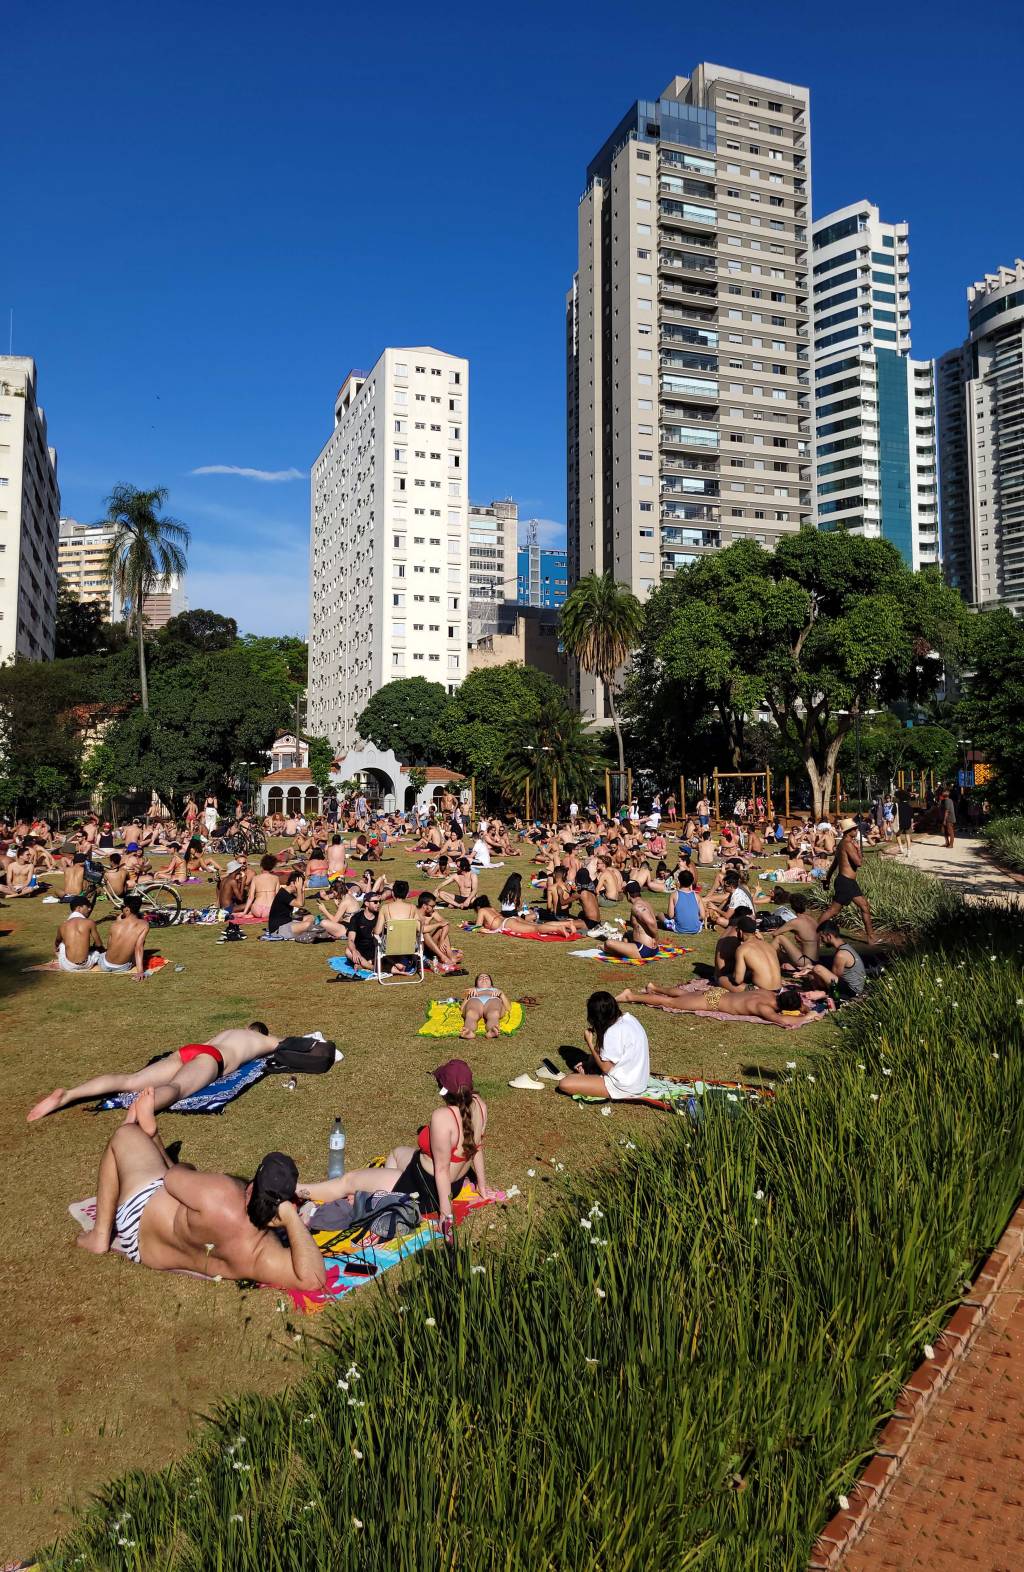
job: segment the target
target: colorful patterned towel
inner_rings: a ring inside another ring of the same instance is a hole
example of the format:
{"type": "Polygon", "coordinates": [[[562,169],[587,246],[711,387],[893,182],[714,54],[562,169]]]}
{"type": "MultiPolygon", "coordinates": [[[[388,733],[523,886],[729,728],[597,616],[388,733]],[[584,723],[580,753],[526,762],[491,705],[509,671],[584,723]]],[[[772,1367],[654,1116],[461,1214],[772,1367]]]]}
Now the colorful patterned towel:
{"type": "MultiPolygon", "coordinates": [[[[459,1005],[446,1001],[431,1000],[426,1008],[424,1024],[418,1029],[418,1035],[435,1038],[460,1037],[463,1027],[463,1018],[459,1005]]],[[[501,1035],[512,1035],[521,1028],[524,1018],[523,1006],[517,1001],[511,1001],[509,1011],[500,1019],[499,1028],[501,1035]]],[[[482,1019],[477,1025],[476,1036],[485,1036],[485,1025],[482,1019]]]]}
{"type": "MultiPolygon", "coordinates": [[[[258,1059],[242,1065],[235,1071],[171,1105],[165,1112],[184,1114],[213,1114],[221,1112],[226,1105],[261,1078],[266,1070],[266,1061],[258,1059]]],[[[97,1112],[129,1107],[139,1094],[126,1092],[107,1097],[95,1105],[93,1111],[97,1112]]]]}
{"type": "MultiPolygon", "coordinates": [[[[437,1218],[428,1215],[412,1233],[385,1244],[373,1245],[339,1242],[337,1231],[313,1235],[323,1252],[327,1273],[325,1288],[311,1293],[299,1290],[275,1290],[301,1313],[318,1313],[351,1291],[375,1280],[383,1272],[397,1265],[441,1237],[435,1225],[437,1218]],[[352,1274],[346,1269],[357,1263],[371,1263],[378,1269],[370,1276],[352,1274]]],[[[453,1213],[458,1226],[469,1212],[490,1204],[466,1182],[453,1202],[453,1213]]],[[[262,1285],[271,1289],[275,1285],[262,1285]]]]}
{"type": "MultiPolygon", "coordinates": [[[[699,1100],[724,1101],[729,1104],[758,1103],[772,1098],[775,1092],[768,1087],[730,1081],[691,1081],[678,1077],[651,1074],[645,1092],[634,1098],[616,1100],[639,1104],[698,1118],[699,1100]]],[[[589,1103],[607,1103],[611,1099],[574,1094],[573,1101],[589,1103]]]]}

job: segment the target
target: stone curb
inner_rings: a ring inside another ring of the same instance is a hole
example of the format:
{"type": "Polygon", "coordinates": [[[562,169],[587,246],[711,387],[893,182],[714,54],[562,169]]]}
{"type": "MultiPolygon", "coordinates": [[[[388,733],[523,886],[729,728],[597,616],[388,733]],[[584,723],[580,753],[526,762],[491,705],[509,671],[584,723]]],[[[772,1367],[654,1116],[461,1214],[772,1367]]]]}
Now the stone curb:
{"type": "Polygon", "coordinates": [[[948,1385],[989,1313],[1005,1278],[1024,1252],[1024,1200],[1017,1207],[996,1247],[990,1252],[962,1302],[936,1340],[933,1358],[926,1358],[908,1379],[893,1409],[893,1413],[876,1438],[876,1452],[848,1493],[849,1506],[836,1513],[815,1541],[808,1565],[808,1572],[832,1572],[864,1532],[898,1474],[912,1440],[936,1396],[948,1385]]]}

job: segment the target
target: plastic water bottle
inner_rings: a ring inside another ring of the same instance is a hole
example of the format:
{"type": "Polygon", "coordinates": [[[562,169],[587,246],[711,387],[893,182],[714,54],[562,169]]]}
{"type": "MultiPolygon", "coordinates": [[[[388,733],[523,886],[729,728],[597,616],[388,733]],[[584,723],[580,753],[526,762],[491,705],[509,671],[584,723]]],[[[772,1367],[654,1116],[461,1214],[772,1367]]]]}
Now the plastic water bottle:
{"type": "Polygon", "coordinates": [[[329,1137],[328,1152],[327,1177],[331,1179],[342,1177],[345,1171],[345,1159],[346,1137],[340,1116],[336,1117],[329,1137]]]}

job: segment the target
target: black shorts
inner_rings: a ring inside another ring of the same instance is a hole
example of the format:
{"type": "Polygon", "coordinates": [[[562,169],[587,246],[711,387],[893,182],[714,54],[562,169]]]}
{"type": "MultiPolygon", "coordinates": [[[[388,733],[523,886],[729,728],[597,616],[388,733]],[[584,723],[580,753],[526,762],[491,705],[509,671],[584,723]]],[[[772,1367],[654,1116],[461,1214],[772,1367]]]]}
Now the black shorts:
{"type": "MultiPolygon", "coordinates": [[[[435,1175],[426,1169],[422,1161],[422,1155],[418,1149],[393,1187],[394,1192],[417,1197],[417,1204],[421,1215],[439,1213],[440,1205],[435,1175]]],[[[475,1186],[476,1182],[475,1172],[471,1167],[463,1178],[453,1184],[453,1198],[466,1179],[475,1186]]]]}
{"type": "Polygon", "coordinates": [[[837,875],[834,887],[834,900],[844,907],[852,902],[863,893],[856,879],[845,875],[837,875]]]}

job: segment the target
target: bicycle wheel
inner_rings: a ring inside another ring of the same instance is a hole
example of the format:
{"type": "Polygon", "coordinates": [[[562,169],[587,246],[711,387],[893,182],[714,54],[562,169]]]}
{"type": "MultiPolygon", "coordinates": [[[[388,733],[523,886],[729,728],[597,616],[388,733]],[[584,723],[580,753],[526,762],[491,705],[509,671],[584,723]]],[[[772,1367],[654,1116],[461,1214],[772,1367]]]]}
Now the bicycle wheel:
{"type": "Polygon", "coordinates": [[[262,855],[266,853],[267,847],[267,841],[266,836],[262,829],[257,829],[249,833],[249,850],[254,854],[262,855]]]}
{"type": "Polygon", "coordinates": [[[145,887],[140,893],[143,907],[172,916],[181,911],[181,898],[179,892],[173,886],[160,884],[145,887]]]}

